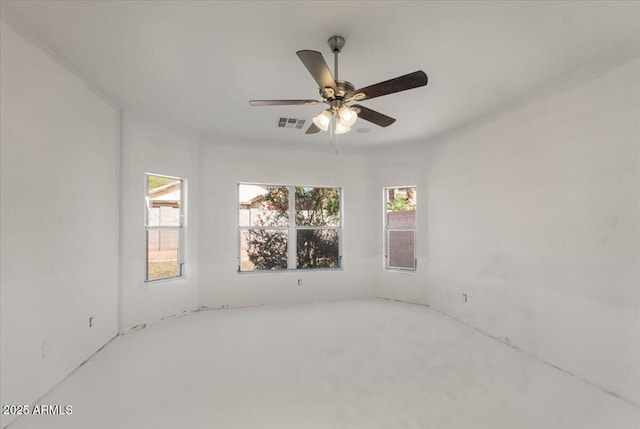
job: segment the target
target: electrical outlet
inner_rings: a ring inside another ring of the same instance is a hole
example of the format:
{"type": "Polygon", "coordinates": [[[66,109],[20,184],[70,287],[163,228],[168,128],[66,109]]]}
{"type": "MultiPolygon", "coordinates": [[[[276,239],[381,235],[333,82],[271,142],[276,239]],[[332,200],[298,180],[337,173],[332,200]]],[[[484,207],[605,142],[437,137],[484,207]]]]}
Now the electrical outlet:
{"type": "Polygon", "coordinates": [[[302,284],[302,279],[298,279],[297,282],[298,286],[301,286],[302,284]]]}
{"type": "Polygon", "coordinates": [[[468,302],[468,295],[465,293],[461,294],[463,295],[463,298],[465,303],[468,302]]]}
{"type": "Polygon", "coordinates": [[[93,318],[95,317],[91,316],[89,318],[89,327],[92,327],[93,325],[93,318]]]}

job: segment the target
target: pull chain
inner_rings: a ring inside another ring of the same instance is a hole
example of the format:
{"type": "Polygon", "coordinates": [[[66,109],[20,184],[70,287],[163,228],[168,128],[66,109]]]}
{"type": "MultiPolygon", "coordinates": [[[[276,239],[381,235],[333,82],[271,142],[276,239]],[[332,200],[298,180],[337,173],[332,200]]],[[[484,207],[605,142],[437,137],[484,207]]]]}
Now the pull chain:
{"type": "MultiPolygon", "coordinates": [[[[336,132],[333,132],[333,138],[335,138],[335,147],[336,157],[338,154],[338,138],[337,134],[334,133],[336,132]]],[[[335,121],[337,121],[337,117],[336,116],[335,121]]],[[[334,131],[335,131],[336,130],[331,130],[334,131]]]]}
{"type": "Polygon", "coordinates": [[[329,124],[330,128],[329,130],[330,132],[330,144],[332,147],[333,143],[334,133],[334,128],[333,126],[334,122],[333,117],[329,124]]]}

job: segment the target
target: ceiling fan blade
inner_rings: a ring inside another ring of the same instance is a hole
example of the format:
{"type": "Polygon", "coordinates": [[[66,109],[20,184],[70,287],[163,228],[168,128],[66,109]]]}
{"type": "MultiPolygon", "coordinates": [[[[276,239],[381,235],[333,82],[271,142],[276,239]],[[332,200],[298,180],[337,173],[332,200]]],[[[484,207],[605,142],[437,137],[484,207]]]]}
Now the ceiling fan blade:
{"type": "Polygon", "coordinates": [[[305,134],[315,134],[321,131],[321,129],[315,125],[316,124],[312,122],[308,129],[306,130],[305,134]]]}
{"type": "Polygon", "coordinates": [[[335,90],[337,87],[330,70],[320,52],[309,50],[301,50],[296,53],[314,79],[317,83],[320,89],[323,89],[329,87],[335,90]]]}
{"type": "Polygon", "coordinates": [[[253,106],[266,106],[287,105],[315,105],[321,102],[317,100],[249,100],[249,104],[253,106]]]}
{"type": "Polygon", "coordinates": [[[396,119],[385,115],[371,109],[365,107],[361,105],[354,105],[350,107],[354,107],[359,109],[358,117],[365,120],[377,125],[381,127],[386,127],[392,125],[396,120],[396,119]]]}
{"type": "Polygon", "coordinates": [[[419,87],[427,85],[428,80],[427,75],[422,71],[420,70],[415,72],[362,88],[351,92],[346,98],[356,100],[364,100],[394,93],[419,87]]]}

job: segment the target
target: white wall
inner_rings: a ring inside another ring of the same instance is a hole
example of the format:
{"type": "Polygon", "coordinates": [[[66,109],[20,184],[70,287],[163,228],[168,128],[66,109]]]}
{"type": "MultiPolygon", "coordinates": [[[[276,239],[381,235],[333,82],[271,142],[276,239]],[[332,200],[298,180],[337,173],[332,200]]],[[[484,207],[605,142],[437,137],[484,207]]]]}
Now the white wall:
{"type": "Polygon", "coordinates": [[[373,291],[370,279],[372,254],[370,243],[371,205],[367,180],[368,165],[366,157],[355,150],[344,150],[337,157],[330,145],[301,149],[285,144],[265,143],[266,150],[245,141],[223,137],[203,137],[147,119],[137,114],[125,112],[123,123],[121,206],[121,240],[120,331],[126,331],[137,325],[156,322],[164,318],[183,314],[201,307],[243,306],[346,299],[371,296],[373,291]],[[238,205],[237,185],[241,182],[333,186],[344,187],[344,204],[343,269],[269,273],[237,273],[238,239],[237,233],[238,205]],[[187,180],[185,278],[145,283],[144,178],[146,172],[181,177],[187,180]]]}
{"type": "Polygon", "coordinates": [[[426,142],[419,145],[413,145],[408,149],[402,146],[396,146],[376,149],[375,156],[370,156],[369,199],[376,203],[370,207],[373,211],[371,233],[376,240],[370,244],[375,253],[374,273],[374,284],[375,296],[423,304],[427,304],[426,283],[425,275],[429,259],[427,254],[428,224],[428,191],[427,172],[425,164],[428,158],[426,142]],[[416,211],[416,271],[385,270],[383,239],[384,203],[383,188],[415,185],[417,198],[416,211]]]}
{"type": "MultiPolygon", "coordinates": [[[[2,100],[0,124],[1,134],[1,288],[1,404],[31,404],[117,333],[118,157],[118,111],[90,90],[83,81],[63,67],[44,50],[24,39],[3,22],[1,26],[1,69],[0,76],[2,100]],[[89,328],[88,317],[93,317],[93,327],[89,328]]],[[[2,415],[1,427],[11,420],[2,415]]]]}
{"type": "Polygon", "coordinates": [[[301,149],[291,145],[277,145],[272,142],[249,147],[246,142],[222,137],[209,139],[203,147],[202,162],[202,227],[200,233],[200,304],[208,307],[260,305],[264,304],[335,300],[371,296],[372,292],[370,263],[372,256],[370,241],[370,208],[375,202],[368,200],[367,162],[364,156],[353,151],[343,151],[337,156],[329,144],[301,149]],[[343,270],[327,270],[256,273],[238,273],[238,204],[237,185],[242,182],[343,187],[344,198],[343,270]],[[298,286],[297,279],[302,279],[302,285],[298,286]]]}
{"type": "MultiPolygon", "coordinates": [[[[617,66],[589,81],[540,100],[474,130],[428,147],[413,145],[394,155],[396,159],[406,158],[407,182],[417,182],[419,195],[420,219],[419,243],[428,245],[419,247],[419,257],[427,256],[416,275],[390,282],[388,276],[378,277],[378,294],[404,300],[418,293],[417,301],[425,301],[562,368],[630,400],[640,403],[640,59],[617,66]],[[468,303],[463,300],[462,293],[468,294],[468,303]]],[[[376,163],[398,171],[398,165],[379,159],[376,163]]],[[[395,177],[386,170],[384,182],[395,177]]]]}
{"type": "Polygon", "coordinates": [[[199,196],[201,153],[199,137],[195,134],[148,119],[141,115],[126,111],[123,118],[122,146],[121,219],[120,330],[125,331],[137,325],[156,322],[162,319],[194,310],[198,307],[199,247],[200,196],[199,196]],[[145,220],[145,173],[150,173],[183,178],[185,188],[184,263],[184,276],[180,278],[149,282],[145,282],[146,242],[145,220]]]}

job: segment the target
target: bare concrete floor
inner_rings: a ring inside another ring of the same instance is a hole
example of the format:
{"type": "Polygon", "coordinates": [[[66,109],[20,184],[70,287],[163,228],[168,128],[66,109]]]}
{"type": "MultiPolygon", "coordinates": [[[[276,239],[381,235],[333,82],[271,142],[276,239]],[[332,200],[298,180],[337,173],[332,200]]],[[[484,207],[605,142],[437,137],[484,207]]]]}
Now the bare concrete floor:
{"type": "Polygon", "coordinates": [[[200,312],[118,337],[39,402],[43,404],[73,405],[72,415],[23,417],[10,425],[10,429],[40,428],[63,429],[254,428],[377,428],[394,429],[405,428],[570,429],[636,429],[640,427],[640,409],[480,333],[427,307],[373,299],[367,300],[295,306],[200,312]]]}

